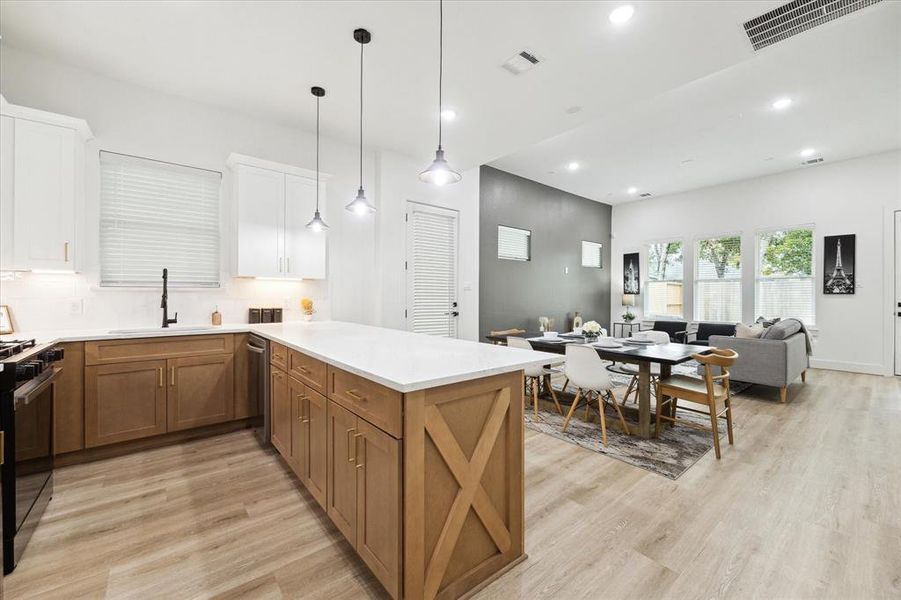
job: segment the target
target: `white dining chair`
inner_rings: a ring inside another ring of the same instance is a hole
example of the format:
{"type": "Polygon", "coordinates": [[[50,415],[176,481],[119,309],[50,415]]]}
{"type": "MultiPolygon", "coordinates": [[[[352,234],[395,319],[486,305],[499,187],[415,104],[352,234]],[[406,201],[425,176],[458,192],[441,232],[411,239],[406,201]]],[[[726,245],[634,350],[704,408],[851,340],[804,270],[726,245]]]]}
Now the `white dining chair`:
{"type": "Polygon", "coordinates": [[[603,445],[607,447],[607,437],[605,413],[605,408],[608,400],[612,402],[618,416],[624,432],[628,434],[629,430],[613,391],[614,386],[600,356],[592,346],[571,344],[566,347],[566,356],[565,371],[568,378],[577,388],[577,393],[563,423],[562,431],[565,432],[570,420],[581,401],[585,401],[587,417],[592,399],[598,404],[598,411],[600,419],[603,445]]]}
{"type": "MultiPolygon", "coordinates": [[[[636,404],[638,400],[638,374],[639,370],[637,365],[629,364],[619,365],[616,372],[627,375],[631,375],[632,377],[623,397],[623,406],[628,401],[629,397],[634,395],[634,400],[636,404]]],[[[649,330],[636,332],[631,336],[637,339],[645,339],[651,341],[655,344],[666,344],[670,343],[670,338],[668,332],[649,330]]],[[[656,384],[660,375],[660,363],[651,363],[650,366],[652,387],[656,390],[656,384]]]]}
{"type": "MultiPolygon", "coordinates": [[[[599,332],[598,338],[606,337],[610,337],[608,335],[608,331],[604,328],[602,327],[599,332]]],[[[564,383],[563,387],[562,388],[562,392],[565,393],[569,384],[569,379],[567,378],[564,383]]]]}
{"type": "MultiPolygon", "coordinates": [[[[524,368],[524,377],[526,389],[530,390],[533,404],[534,418],[539,419],[538,402],[538,396],[541,381],[544,381],[545,387],[549,391],[559,413],[563,414],[562,408],[557,398],[552,385],[551,378],[552,375],[561,371],[558,369],[539,367],[524,368]]],[[[507,338],[507,347],[532,350],[531,343],[527,340],[520,337],[511,336],[507,338]]],[[[526,390],[524,389],[523,402],[525,406],[525,398],[526,390]]]]}

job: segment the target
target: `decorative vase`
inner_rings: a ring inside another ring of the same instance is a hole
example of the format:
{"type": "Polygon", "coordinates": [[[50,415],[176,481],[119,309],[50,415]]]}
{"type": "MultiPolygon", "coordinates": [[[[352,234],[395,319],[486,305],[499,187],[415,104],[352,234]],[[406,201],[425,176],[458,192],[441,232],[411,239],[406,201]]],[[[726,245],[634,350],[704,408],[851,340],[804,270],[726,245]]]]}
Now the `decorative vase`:
{"type": "Polygon", "coordinates": [[[580,311],[575,311],[573,322],[573,331],[581,329],[583,324],[583,320],[580,311]]]}

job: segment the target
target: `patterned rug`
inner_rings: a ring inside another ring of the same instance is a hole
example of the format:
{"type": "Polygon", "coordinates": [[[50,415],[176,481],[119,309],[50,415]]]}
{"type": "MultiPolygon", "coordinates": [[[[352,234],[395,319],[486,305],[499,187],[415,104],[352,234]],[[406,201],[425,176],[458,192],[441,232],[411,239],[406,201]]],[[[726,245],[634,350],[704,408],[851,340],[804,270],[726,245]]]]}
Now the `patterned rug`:
{"type": "MultiPolygon", "coordinates": [[[[712,433],[681,425],[664,428],[659,438],[644,439],[624,434],[620,429],[618,417],[612,406],[606,410],[608,446],[604,447],[601,442],[601,433],[597,411],[593,407],[589,415],[589,420],[585,421],[584,405],[579,407],[570,422],[566,432],[560,432],[564,418],[558,412],[547,394],[539,403],[539,419],[534,419],[530,397],[526,401],[525,424],[528,428],[642,468],[671,479],[677,479],[712,448],[712,433]]],[[[570,386],[566,393],[562,392],[563,379],[555,378],[553,384],[559,401],[565,412],[574,399],[575,390],[570,386]]],[[[611,373],[611,378],[616,386],[614,392],[620,402],[630,380],[629,376],[611,373]]],[[[628,423],[638,423],[638,411],[633,394],[622,411],[628,423]]],[[[709,426],[709,419],[701,415],[678,409],[678,418],[692,421],[709,426]]],[[[695,364],[691,362],[673,367],[673,373],[696,377],[695,364]]],[[[731,389],[733,396],[747,389],[751,384],[732,382],[731,389]]],[[[725,421],[721,419],[720,428],[721,447],[728,444],[725,421]]],[[[737,414],[733,428],[740,429],[739,419],[737,414]]],[[[654,406],[652,401],[652,428],[654,406]]]]}

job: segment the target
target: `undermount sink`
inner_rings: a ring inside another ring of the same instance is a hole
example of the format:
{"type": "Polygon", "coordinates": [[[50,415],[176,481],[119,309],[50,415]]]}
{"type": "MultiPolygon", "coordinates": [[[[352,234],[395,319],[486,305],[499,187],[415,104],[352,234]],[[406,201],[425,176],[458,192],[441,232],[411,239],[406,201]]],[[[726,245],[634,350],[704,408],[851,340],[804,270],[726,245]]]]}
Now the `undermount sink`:
{"type": "Polygon", "coordinates": [[[157,327],[140,328],[132,329],[122,329],[110,330],[108,334],[149,334],[153,333],[158,334],[191,332],[211,330],[214,326],[184,326],[182,327],[171,327],[167,328],[157,327]]]}

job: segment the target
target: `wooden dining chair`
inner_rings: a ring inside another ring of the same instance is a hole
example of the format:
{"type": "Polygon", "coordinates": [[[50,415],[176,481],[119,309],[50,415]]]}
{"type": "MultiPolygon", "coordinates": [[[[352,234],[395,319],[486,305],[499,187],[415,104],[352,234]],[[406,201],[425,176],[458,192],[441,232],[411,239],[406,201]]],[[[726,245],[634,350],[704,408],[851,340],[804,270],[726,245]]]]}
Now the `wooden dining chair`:
{"type": "Polygon", "coordinates": [[[614,386],[602,361],[595,348],[589,345],[569,344],[566,348],[566,355],[565,372],[570,382],[576,386],[577,392],[562,426],[562,431],[565,432],[571,418],[583,399],[585,403],[587,418],[590,405],[592,401],[597,402],[600,419],[603,445],[607,447],[607,437],[605,411],[608,399],[615,409],[624,432],[630,433],[616,398],[612,391],[614,386]]]}
{"type": "MultiPolygon", "coordinates": [[[[554,391],[551,380],[552,375],[559,372],[559,369],[540,367],[530,367],[524,369],[524,380],[526,389],[530,391],[533,403],[534,419],[539,419],[538,400],[541,382],[544,381],[545,389],[549,391],[558,412],[562,415],[563,411],[554,391]]],[[[507,338],[507,347],[533,350],[529,341],[519,337],[511,336],[507,338]]],[[[524,390],[523,402],[525,403],[525,396],[526,390],[524,390]]]]}
{"type": "MultiPolygon", "coordinates": [[[[500,337],[507,336],[517,336],[525,333],[525,329],[511,328],[512,329],[500,330],[492,330],[489,332],[489,336],[496,336],[500,337]]],[[[495,342],[495,344],[500,344],[500,342],[495,342]]]]}
{"type": "Polygon", "coordinates": [[[730,389],[729,384],[729,369],[739,356],[734,350],[713,348],[709,354],[696,354],[691,357],[704,366],[704,376],[702,380],[682,375],[674,375],[659,379],[657,385],[655,429],[655,437],[659,436],[662,420],[680,423],[699,429],[712,431],[714,448],[717,460],[721,457],[719,438],[718,419],[725,417],[729,444],[734,445],[730,389]],[[704,406],[707,410],[702,410],[681,406],[683,410],[709,416],[711,425],[710,427],[675,417],[679,399],[698,405],[704,406]],[[713,375],[713,367],[719,367],[721,375],[713,375]]]}

